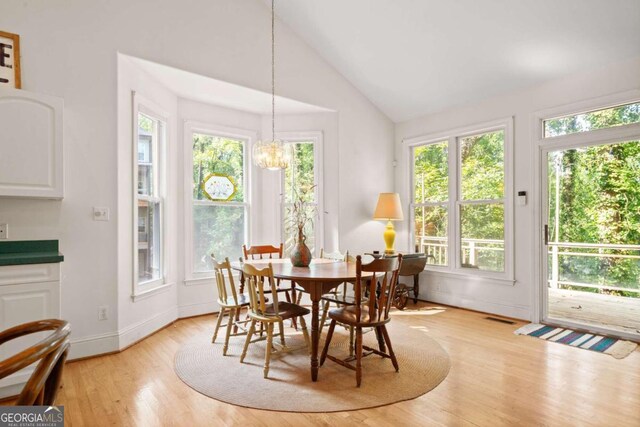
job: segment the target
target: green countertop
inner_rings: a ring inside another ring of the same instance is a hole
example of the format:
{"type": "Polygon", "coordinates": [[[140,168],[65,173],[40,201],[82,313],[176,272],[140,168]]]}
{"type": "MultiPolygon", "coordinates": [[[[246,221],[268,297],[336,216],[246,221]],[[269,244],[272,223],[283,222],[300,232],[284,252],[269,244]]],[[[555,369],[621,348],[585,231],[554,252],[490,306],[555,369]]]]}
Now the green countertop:
{"type": "Polygon", "coordinates": [[[0,266],[33,264],[52,263],[58,263],[64,261],[64,256],[58,251],[58,240],[38,240],[36,241],[12,241],[0,242],[0,266]]]}

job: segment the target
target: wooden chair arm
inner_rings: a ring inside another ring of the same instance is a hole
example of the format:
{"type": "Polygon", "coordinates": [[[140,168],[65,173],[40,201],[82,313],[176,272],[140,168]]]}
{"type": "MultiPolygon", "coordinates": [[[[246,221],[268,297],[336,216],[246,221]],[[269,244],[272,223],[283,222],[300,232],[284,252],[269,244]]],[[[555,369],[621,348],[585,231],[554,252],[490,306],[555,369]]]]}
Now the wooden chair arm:
{"type": "Polygon", "coordinates": [[[34,333],[50,330],[55,330],[55,332],[34,345],[7,359],[0,361],[0,379],[4,378],[34,363],[43,358],[68,342],[68,337],[70,333],[70,325],[66,321],[55,319],[48,319],[28,323],[16,326],[0,333],[0,345],[17,338],[34,333]]]}

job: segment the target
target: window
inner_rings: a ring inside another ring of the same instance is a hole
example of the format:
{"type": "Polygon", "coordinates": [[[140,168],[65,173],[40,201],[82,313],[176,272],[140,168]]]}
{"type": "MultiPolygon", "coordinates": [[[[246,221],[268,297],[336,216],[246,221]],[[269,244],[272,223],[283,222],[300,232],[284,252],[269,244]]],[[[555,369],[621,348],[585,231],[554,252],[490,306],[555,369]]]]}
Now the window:
{"type": "Polygon", "coordinates": [[[297,229],[292,222],[292,205],[298,195],[303,195],[305,207],[314,220],[305,227],[306,244],[315,255],[322,244],[322,237],[321,178],[321,166],[320,151],[321,138],[319,133],[313,132],[306,139],[283,138],[291,146],[292,154],[292,165],[282,172],[282,204],[281,208],[282,216],[282,230],[284,245],[284,252],[288,255],[295,244],[297,237],[297,229]]]}
{"type": "Polygon", "coordinates": [[[428,260],[430,265],[453,271],[485,274],[490,276],[511,278],[512,246],[510,240],[512,219],[510,173],[511,166],[507,160],[511,144],[511,119],[473,130],[465,129],[446,137],[434,138],[418,138],[407,142],[411,153],[411,187],[412,245],[415,252],[424,252],[431,256],[428,260]]]}
{"type": "Polygon", "coordinates": [[[163,209],[164,205],[163,194],[164,179],[162,165],[162,155],[166,142],[166,121],[159,115],[139,104],[135,114],[137,152],[135,156],[134,167],[136,178],[134,204],[134,228],[136,284],[150,286],[163,281],[163,209]]]}
{"type": "Polygon", "coordinates": [[[192,166],[191,189],[192,195],[191,226],[192,241],[191,272],[196,275],[209,275],[213,269],[210,260],[210,255],[214,254],[217,258],[236,260],[241,256],[242,245],[249,241],[248,236],[249,201],[247,183],[247,149],[248,139],[202,130],[194,130],[189,133],[191,137],[191,149],[192,166]],[[216,186],[227,186],[218,190],[216,186]]]}
{"type": "Polygon", "coordinates": [[[460,210],[460,227],[461,267],[504,272],[504,227],[505,223],[504,208],[504,186],[505,182],[504,163],[504,130],[499,130],[458,139],[460,196],[458,202],[460,210]]]}
{"type": "Polygon", "coordinates": [[[546,138],[607,128],[636,123],[640,123],[640,102],[637,102],[584,113],[569,115],[557,118],[544,120],[544,137],[546,138]]]}
{"type": "Polygon", "coordinates": [[[414,169],[413,210],[415,245],[416,252],[426,251],[434,257],[429,259],[430,263],[444,266],[448,265],[448,202],[449,198],[448,157],[448,140],[415,147],[413,151],[413,165],[414,169]]]}

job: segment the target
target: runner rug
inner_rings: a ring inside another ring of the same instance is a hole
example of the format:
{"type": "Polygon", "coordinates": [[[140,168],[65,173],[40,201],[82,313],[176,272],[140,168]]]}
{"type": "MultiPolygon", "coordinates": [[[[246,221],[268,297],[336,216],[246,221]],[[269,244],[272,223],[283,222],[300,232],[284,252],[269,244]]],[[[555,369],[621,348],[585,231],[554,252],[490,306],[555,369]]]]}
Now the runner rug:
{"type": "Polygon", "coordinates": [[[576,331],[569,329],[532,323],[524,326],[514,332],[518,335],[526,335],[579,348],[607,354],[619,359],[624,358],[636,350],[637,344],[633,342],[594,334],[576,331]]]}

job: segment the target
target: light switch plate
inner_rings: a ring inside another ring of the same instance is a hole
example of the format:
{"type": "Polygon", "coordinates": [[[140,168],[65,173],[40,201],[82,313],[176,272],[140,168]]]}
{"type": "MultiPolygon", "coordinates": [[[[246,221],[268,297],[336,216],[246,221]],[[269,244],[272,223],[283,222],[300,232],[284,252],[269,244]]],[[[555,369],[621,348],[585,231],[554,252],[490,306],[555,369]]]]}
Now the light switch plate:
{"type": "Polygon", "coordinates": [[[0,239],[8,239],[8,224],[4,223],[2,224],[0,224],[0,239]]]}
{"type": "Polygon", "coordinates": [[[93,217],[94,221],[109,221],[110,213],[110,212],[109,208],[105,207],[94,207],[93,210],[93,217]]]}

